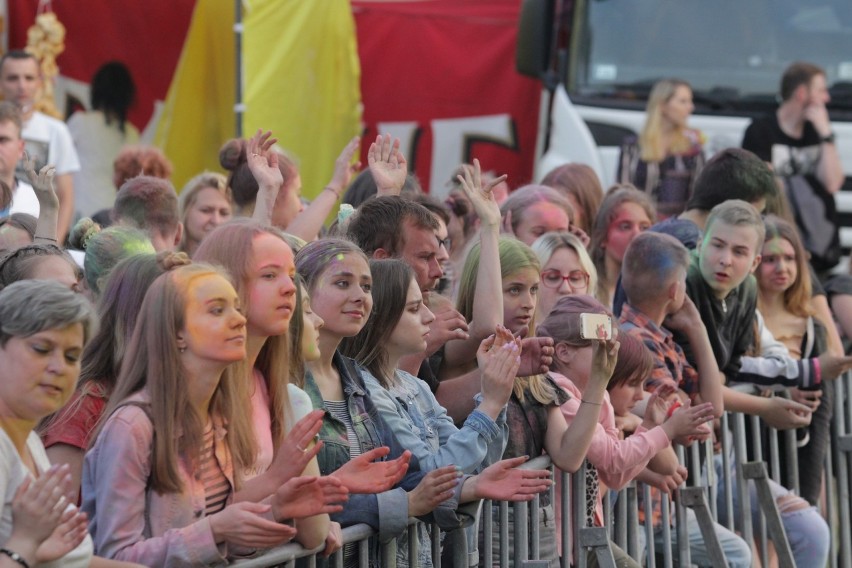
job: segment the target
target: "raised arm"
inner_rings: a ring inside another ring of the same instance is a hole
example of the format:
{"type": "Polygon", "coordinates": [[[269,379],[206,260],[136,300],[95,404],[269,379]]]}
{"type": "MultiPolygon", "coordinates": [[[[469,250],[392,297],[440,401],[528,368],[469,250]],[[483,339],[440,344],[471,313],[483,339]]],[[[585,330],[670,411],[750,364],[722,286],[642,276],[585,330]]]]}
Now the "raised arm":
{"type": "Polygon", "coordinates": [[[838,192],[843,184],[845,176],[840,158],[835,142],[827,139],[833,135],[828,112],[824,104],[814,103],[807,106],[805,110],[805,118],[812,123],[821,139],[820,148],[820,157],[817,167],[816,176],[828,192],[833,194],[838,192]]]}
{"type": "Polygon", "coordinates": [[[545,448],[556,466],[566,472],[573,473],[577,471],[585,458],[595,432],[597,428],[606,388],[615,366],[619,344],[616,340],[602,342],[593,342],[593,358],[589,381],[580,401],[579,407],[569,426],[560,408],[553,407],[549,410],[545,443],[545,448]]]}
{"type": "Polygon", "coordinates": [[[46,165],[36,174],[33,162],[25,152],[24,161],[26,174],[39,202],[40,210],[34,237],[34,243],[47,243],[58,244],[59,235],[67,234],[67,225],[64,233],[59,231],[60,202],[54,185],[55,173],[55,167],[51,165],[46,165]]]}
{"type": "Polygon", "coordinates": [[[271,224],[274,205],[283,184],[283,178],[278,165],[278,154],[271,148],[277,141],[269,130],[265,132],[259,129],[256,133],[248,142],[247,149],[247,163],[252,174],[258,184],[258,191],[254,210],[252,218],[264,224],[271,224]]]}
{"type": "Polygon", "coordinates": [[[668,316],[663,324],[670,329],[683,332],[688,338],[696,363],[696,369],[699,379],[699,396],[701,401],[712,403],[716,417],[720,417],[724,411],[724,406],[722,390],[725,380],[719,369],[710,342],[706,327],[703,323],[699,312],[692,300],[686,295],[682,307],[675,313],[668,316]]]}
{"type": "Polygon", "coordinates": [[[391,134],[378,135],[376,141],[372,143],[368,151],[368,163],[371,174],[377,186],[377,196],[399,195],[404,185],[408,171],[406,158],[399,150],[400,143],[399,139],[392,139],[391,134]]]}
{"type": "Polygon", "coordinates": [[[503,310],[501,269],[499,251],[499,237],[501,218],[500,209],[492,193],[493,187],[506,179],[505,175],[485,183],[482,177],[479,161],[474,159],[473,170],[466,168],[463,175],[457,176],[461,187],[470,201],[480,221],[480,256],[471,319],[468,323],[469,327],[469,335],[467,339],[448,342],[445,349],[445,365],[450,368],[466,364],[474,358],[481,342],[490,335],[498,324],[502,323],[503,310]]]}

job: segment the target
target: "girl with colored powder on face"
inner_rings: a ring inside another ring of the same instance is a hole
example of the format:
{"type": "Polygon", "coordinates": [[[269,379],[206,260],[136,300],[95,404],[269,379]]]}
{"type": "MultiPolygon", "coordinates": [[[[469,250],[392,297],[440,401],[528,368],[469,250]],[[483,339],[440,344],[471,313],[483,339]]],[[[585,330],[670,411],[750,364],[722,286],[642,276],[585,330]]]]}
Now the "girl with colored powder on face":
{"type": "MultiPolygon", "coordinates": [[[[324,320],[319,336],[320,358],[307,364],[305,387],[315,407],[327,409],[320,437],[324,444],[319,454],[320,470],[327,475],[348,463],[354,457],[386,444],[392,448],[392,455],[402,454],[402,447],[394,432],[386,426],[365,386],[359,365],[337,350],[345,339],[356,336],[364,327],[373,309],[372,292],[372,277],[366,255],[352,242],[339,239],[326,239],[310,243],[300,250],[296,259],[297,268],[306,281],[314,312],[324,320]]],[[[406,527],[408,517],[430,515],[446,530],[459,527],[465,511],[458,511],[458,502],[463,487],[458,484],[460,474],[454,466],[436,469],[425,475],[419,468],[419,461],[411,457],[413,467],[397,487],[373,496],[354,496],[336,519],[344,526],[365,521],[378,532],[380,541],[399,536],[406,527]]],[[[354,563],[354,549],[344,547],[345,564],[354,563]]],[[[405,451],[402,460],[412,453],[405,451]]]]}
{"type": "MultiPolygon", "coordinates": [[[[344,339],[341,350],[363,365],[362,376],[381,418],[405,447],[411,450],[423,470],[431,470],[454,465],[467,475],[481,470],[480,474],[463,481],[460,502],[483,498],[516,501],[531,500],[535,493],[546,490],[550,486],[549,471],[513,469],[527,460],[525,456],[498,462],[490,466],[484,462],[487,454],[501,455],[506,441],[505,408],[520,361],[520,340],[515,338],[502,326],[498,327],[496,336],[486,339],[477,354],[483,373],[482,401],[461,429],[457,428],[424,382],[400,369],[399,362],[405,356],[423,351],[433,315],[425,304],[411,269],[403,260],[371,260],[370,269],[374,279],[372,290],[374,305],[366,325],[355,337],[344,339]]],[[[417,528],[420,545],[420,564],[430,566],[429,537],[425,524],[417,528]]],[[[403,535],[397,542],[397,565],[409,566],[408,535],[403,535]]]]}
{"type": "MultiPolygon", "coordinates": [[[[295,268],[292,251],[279,231],[251,220],[241,219],[222,225],[208,235],[197,250],[195,258],[225,267],[234,277],[247,316],[247,358],[234,366],[246,413],[254,425],[254,459],[240,475],[247,481],[239,496],[256,501],[271,495],[288,480],[299,475],[320,475],[315,456],[320,446],[308,447],[322,425],[322,411],[309,412],[298,424],[292,407],[305,407],[307,395],[297,387],[288,385],[290,374],[290,347],[287,333],[296,305],[295,268]]],[[[386,481],[385,474],[394,467],[382,463],[369,463],[379,454],[370,452],[355,463],[368,469],[372,475],[360,477],[348,467],[335,474],[351,492],[360,492],[383,488],[382,482],[392,485],[394,481],[386,481]]],[[[308,548],[315,548],[328,537],[329,520],[325,515],[310,519],[302,519],[297,524],[299,542],[308,548]]],[[[336,544],[329,542],[331,551],[336,544]]]]}
{"type": "MultiPolygon", "coordinates": [[[[597,416],[606,380],[602,382],[598,391],[588,393],[580,413],[570,428],[558,408],[570,398],[568,394],[556,384],[548,374],[516,378],[507,409],[508,443],[502,457],[509,458],[525,455],[532,457],[547,453],[558,468],[573,473],[581,466],[597,422],[597,416]]],[[[538,298],[540,264],[533,251],[520,241],[510,238],[500,238],[499,251],[501,275],[503,325],[513,334],[530,334],[538,298]]],[[[469,318],[477,281],[479,251],[476,245],[470,252],[463,272],[458,301],[458,310],[469,318]]],[[[552,504],[546,497],[542,500],[539,531],[542,536],[541,557],[555,566],[557,559],[556,534],[552,521],[554,514],[552,504]]],[[[617,342],[611,341],[600,346],[593,374],[609,379],[617,352],[617,342]]],[[[489,460],[494,461],[501,456],[489,456],[489,460]]]]}
{"type": "MultiPolygon", "coordinates": [[[[828,351],[826,326],[835,325],[833,321],[826,322],[819,319],[812,304],[811,272],[807,262],[808,257],[796,227],[774,215],[765,217],[766,236],[762,250],[761,260],[756,272],[758,287],[758,308],[767,328],[787,349],[791,357],[798,360],[817,358],[828,351]]],[[[813,411],[811,422],[807,429],[799,430],[798,462],[801,496],[814,506],[818,503],[822,487],[822,476],[825,454],[828,449],[830,422],[834,404],[834,381],[821,380],[805,388],[789,388],[792,398],[810,407],[813,411]]],[[[821,378],[822,373],[814,373],[821,378]]]]}
{"type": "Polygon", "coordinates": [[[244,411],[230,366],[246,357],[246,318],[242,315],[239,297],[227,278],[210,265],[187,265],[158,277],[147,292],[120,374],[95,443],[86,456],[83,473],[83,507],[91,521],[90,529],[98,552],[113,558],[144,561],[153,565],[219,564],[247,549],[268,548],[293,538],[295,529],[278,521],[337,511],[347,492],[334,480],[307,477],[293,478],[261,503],[240,500],[240,473],[252,459],[252,428],[244,411]]]}
{"type": "Polygon", "coordinates": [[[591,257],[597,271],[598,281],[597,289],[592,291],[594,296],[604,305],[611,308],[616,284],[620,273],[623,257],[628,245],[637,234],[648,229],[654,223],[656,218],[654,209],[648,197],[630,184],[611,187],[605,197],[594,221],[589,248],[591,257]]]}

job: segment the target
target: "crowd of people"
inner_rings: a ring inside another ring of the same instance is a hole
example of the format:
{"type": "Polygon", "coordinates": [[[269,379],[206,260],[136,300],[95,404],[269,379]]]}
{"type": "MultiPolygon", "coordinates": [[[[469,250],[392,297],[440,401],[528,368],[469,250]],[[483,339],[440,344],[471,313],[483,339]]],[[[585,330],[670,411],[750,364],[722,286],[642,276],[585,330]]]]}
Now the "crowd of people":
{"type": "MultiPolygon", "coordinates": [[[[842,345],[852,332],[842,311],[852,287],[843,276],[827,282],[831,260],[822,235],[814,236],[779,179],[801,176],[819,198],[839,191],[842,174],[826,111],[825,73],[809,64],[794,64],[783,76],[779,111],[748,128],[743,149],[728,148],[705,160],[701,134],[686,125],[693,108],[689,84],[662,80],[649,97],[647,125],[639,137],[624,142],[617,184],[605,191],[591,168],[576,163],[558,167],[540,182],[507,191],[507,177],[485,173],[477,160],[459,167],[444,203],[424,194],[398,145],[388,134],[370,144],[363,173],[352,165],[362,140],[354,138],[342,150],[329,183],[309,203],[302,199],[298,162],[278,147],[270,131],[223,142],[220,172],[200,172],[178,193],[169,180],[171,165],[156,149],[131,146],[139,135],[126,120],[133,84],[116,63],[105,67],[93,83],[93,109],[64,125],[31,110],[39,66],[29,54],[12,51],[0,60],[0,218],[0,449],[4,457],[0,475],[0,566],[218,566],[294,540],[324,559],[340,549],[345,567],[358,565],[359,550],[341,540],[341,528],[364,522],[377,532],[369,557],[378,561],[376,543],[397,539],[397,564],[432,565],[428,524],[406,531],[410,516],[436,523],[443,532],[472,526],[480,500],[528,501],[539,495],[539,555],[553,567],[568,550],[561,541],[561,510],[550,501],[551,472],[517,466],[545,453],[559,470],[586,473],[585,518],[588,526],[604,525],[604,494],[636,480],[651,486],[651,502],[640,503],[640,517],[664,543],[659,501],[687,477],[673,445],[731,436],[716,421],[726,410],[756,415],[773,428],[798,430],[800,496],[782,483],[769,482],[797,566],[826,564],[831,533],[820,511],[835,378],[852,367],[842,345]],[[611,331],[591,338],[583,323],[588,313],[609,318],[611,331]],[[34,120],[51,131],[46,146],[29,151],[34,120]],[[419,540],[419,559],[409,558],[409,538],[419,540]]],[[[717,523],[713,526],[730,566],[753,566],[755,544],[717,523]]],[[[710,565],[710,554],[694,514],[685,518],[693,563],[710,565]]],[[[610,542],[617,566],[639,566],[626,552],[610,542]]],[[[493,538],[466,528],[472,541],[493,538]]],[[[723,469],[722,455],[704,468],[723,469]]]]}

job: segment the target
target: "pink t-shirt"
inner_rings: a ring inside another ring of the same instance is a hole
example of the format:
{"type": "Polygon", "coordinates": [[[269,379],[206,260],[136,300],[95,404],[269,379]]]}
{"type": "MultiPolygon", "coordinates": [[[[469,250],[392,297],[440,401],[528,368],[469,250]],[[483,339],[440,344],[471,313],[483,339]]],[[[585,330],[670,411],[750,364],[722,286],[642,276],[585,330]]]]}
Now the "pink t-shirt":
{"type": "Polygon", "coordinates": [[[253,372],[253,388],[251,396],[252,415],[255,437],[258,447],[258,452],[254,464],[243,472],[242,480],[247,481],[265,472],[272,464],[274,453],[271,425],[270,400],[267,384],[262,374],[256,368],[253,372]]]}
{"type": "MultiPolygon", "coordinates": [[[[586,458],[597,468],[601,486],[598,496],[595,518],[597,526],[603,526],[603,509],[602,500],[607,488],[620,489],[641,472],[658,452],[671,444],[668,437],[660,426],[647,431],[640,426],[628,440],[621,440],[615,422],[615,415],[608,393],[604,393],[599,419],[586,458]]],[[[571,399],[560,407],[569,427],[577,413],[581,404],[582,392],[570,379],[557,373],[549,372],[555,383],[571,395],[571,399]]],[[[561,508],[557,507],[555,512],[557,523],[557,542],[561,553],[561,508]]],[[[561,503],[561,484],[557,476],[556,496],[555,503],[561,503]]]]}

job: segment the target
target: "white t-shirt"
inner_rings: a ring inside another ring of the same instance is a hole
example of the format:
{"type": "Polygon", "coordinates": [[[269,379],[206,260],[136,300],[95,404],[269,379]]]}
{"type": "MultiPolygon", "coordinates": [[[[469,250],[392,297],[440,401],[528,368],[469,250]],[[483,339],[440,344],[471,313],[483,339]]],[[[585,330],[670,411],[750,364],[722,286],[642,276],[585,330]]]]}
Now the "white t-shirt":
{"type": "MultiPolygon", "coordinates": [[[[6,543],[12,531],[12,502],[19,486],[31,474],[22,461],[16,449],[4,430],[0,427],[0,493],[3,497],[3,506],[0,515],[0,546],[6,543]]],[[[82,543],[67,555],[53,562],[36,564],[40,568],[81,568],[89,566],[93,553],[93,542],[88,534],[82,543]]],[[[39,436],[34,432],[30,432],[27,441],[27,446],[39,471],[44,472],[51,466],[39,436]]]]}
{"type": "Polygon", "coordinates": [[[75,208],[83,216],[90,216],[103,209],[112,208],[115,199],[116,191],[113,181],[113,164],[118,154],[125,145],[139,143],[139,131],[130,123],[125,121],[125,131],[121,132],[116,121],[107,124],[104,114],[100,111],[76,112],[69,119],[67,125],[80,160],[80,170],[74,174],[75,208]]]}
{"type": "MultiPolygon", "coordinates": [[[[22,131],[22,137],[25,142],[25,149],[30,158],[35,160],[35,171],[39,172],[44,165],[50,164],[55,166],[57,175],[77,172],[80,168],[80,163],[70,134],[65,124],[61,121],[36,111],[29,121],[25,122],[22,131]]],[[[23,160],[17,164],[16,173],[19,178],[24,177],[23,160]]]]}
{"type": "Polygon", "coordinates": [[[16,186],[13,190],[12,200],[9,209],[8,214],[21,213],[29,214],[38,219],[40,212],[40,205],[33,189],[31,185],[20,180],[16,180],[16,186]]]}

